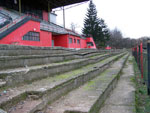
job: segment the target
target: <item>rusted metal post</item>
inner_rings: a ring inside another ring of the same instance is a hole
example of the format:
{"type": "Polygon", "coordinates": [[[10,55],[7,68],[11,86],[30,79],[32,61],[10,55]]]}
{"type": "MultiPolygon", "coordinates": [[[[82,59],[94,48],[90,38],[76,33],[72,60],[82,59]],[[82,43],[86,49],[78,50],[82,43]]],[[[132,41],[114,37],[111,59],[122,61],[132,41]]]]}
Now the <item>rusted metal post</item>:
{"type": "Polygon", "coordinates": [[[139,47],[138,51],[139,49],[138,54],[138,64],[140,72],[141,70],[141,49],[139,44],[138,49],[139,47]]]}
{"type": "Polygon", "coordinates": [[[137,65],[139,63],[138,60],[138,50],[139,52],[138,48],[139,49],[137,45],[136,49],[137,47],[137,56],[136,61],[137,59],[137,65]]]}
{"type": "Polygon", "coordinates": [[[141,41],[140,48],[140,53],[141,53],[140,55],[141,59],[140,57],[141,62],[140,60],[141,64],[141,77],[143,80],[143,45],[141,41]]]}
{"type": "Polygon", "coordinates": [[[147,85],[148,91],[148,95],[150,95],[150,40],[148,40],[147,43],[147,55],[148,59],[147,57],[148,61],[148,87],[147,85]]]}

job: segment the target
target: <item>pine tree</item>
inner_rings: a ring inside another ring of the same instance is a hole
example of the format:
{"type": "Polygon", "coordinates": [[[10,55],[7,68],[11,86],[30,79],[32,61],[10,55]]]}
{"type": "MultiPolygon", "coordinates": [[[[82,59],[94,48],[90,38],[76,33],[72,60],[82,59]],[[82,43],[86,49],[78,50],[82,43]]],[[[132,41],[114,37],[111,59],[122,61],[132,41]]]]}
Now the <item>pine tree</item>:
{"type": "Polygon", "coordinates": [[[87,13],[85,18],[84,21],[84,28],[82,30],[83,36],[84,34],[87,38],[88,37],[92,36],[97,45],[105,45],[105,43],[109,38],[109,30],[108,30],[106,25],[105,24],[103,19],[99,19],[97,16],[97,12],[96,7],[93,3],[94,2],[90,1],[89,8],[87,9],[87,13]]]}

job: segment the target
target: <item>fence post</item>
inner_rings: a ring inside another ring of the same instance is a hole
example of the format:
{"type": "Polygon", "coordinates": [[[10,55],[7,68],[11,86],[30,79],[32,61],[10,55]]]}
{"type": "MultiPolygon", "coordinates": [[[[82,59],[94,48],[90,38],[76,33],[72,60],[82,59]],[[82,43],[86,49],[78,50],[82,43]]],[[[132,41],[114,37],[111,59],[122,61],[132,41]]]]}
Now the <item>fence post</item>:
{"type": "Polygon", "coordinates": [[[148,40],[147,43],[147,56],[148,58],[147,57],[148,61],[148,95],[150,95],[150,40],[148,40]]]}
{"type": "Polygon", "coordinates": [[[139,49],[137,45],[137,65],[139,66],[138,57],[139,54],[138,53],[139,50],[138,49],[139,49]]]}
{"type": "Polygon", "coordinates": [[[135,58],[137,64],[137,47],[135,47],[135,58]]]}
{"type": "Polygon", "coordinates": [[[140,55],[141,58],[139,59],[141,59],[140,63],[141,61],[141,77],[143,80],[143,45],[141,41],[140,47],[140,51],[141,55],[140,53],[141,57],[140,55]]]}
{"type": "Polygon", "coordinates": [[[139,48],[138,54],[139,52],[138,59],[139,65],[139,69],[141,72],[141,49],[139,44],[138,48],[139,48]]]}

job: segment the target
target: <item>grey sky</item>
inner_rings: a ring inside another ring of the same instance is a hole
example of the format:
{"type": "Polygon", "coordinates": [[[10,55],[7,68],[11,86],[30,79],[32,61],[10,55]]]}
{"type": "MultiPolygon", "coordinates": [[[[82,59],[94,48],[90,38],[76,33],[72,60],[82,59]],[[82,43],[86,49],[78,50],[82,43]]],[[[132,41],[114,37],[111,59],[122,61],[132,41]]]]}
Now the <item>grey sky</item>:
{"type": "MultiPolygon", "coordinates": [[[[144,36],[150,36],[150,17],[149,13],[150,9],[149,3],[150,5],[150,0],[93,0],[93,1],[96,6],[98,14],[98,17],[103,18],[108,26],[108,28],[113,29],[116,27],[121,30],[123,34],[125,37],[138,38],[144,36]]],[[[88,5],[89,2],[86,3],[81,5],[68,9],[65,11],[66,21],[66,26],[69,27],[72,22],[78,25],[78,28],[75,29],[80,33],[83,26],[83,22],[87,11],[88,5]]],[[[57,17],[57,22],[60,24],[62,24],[63,20],[62,15],[62,11],[56,11],[57,17]]]]}

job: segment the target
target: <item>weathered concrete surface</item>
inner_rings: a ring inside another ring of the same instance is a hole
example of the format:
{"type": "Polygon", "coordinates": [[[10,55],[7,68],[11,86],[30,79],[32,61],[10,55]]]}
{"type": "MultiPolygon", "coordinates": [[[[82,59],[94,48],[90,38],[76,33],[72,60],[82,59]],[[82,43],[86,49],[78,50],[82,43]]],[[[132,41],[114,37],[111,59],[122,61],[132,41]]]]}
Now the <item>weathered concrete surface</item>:
{"type": "Polygon", "coordinates": [[[13,68],[23,67],[36,65],[49,64],[49,63],[62,62],[68,60],[70,60],[80,58],[80,56],[73,54],[59,54],[57,55],[35,55],[19,56],[6,56],[0,57],[0,63],[2,66],[1,65],[0,70],[13,69],[11,68],[15,69],[13,68]]]}
{"type": "Polygon", "coordinates": [[[11,56],[0,56],[0,64],[3,66],[0,66],[0,70],[12,69],[20,67],[26,67],[37,65],[48,64],[53,63],[66,61],[75,59],[84,58],[92,57],[97,56],[101,54],[105,54],[103,53],[87,52],[81,54],[73,53],[58,54],[44,55],[27,55],[11,56]]]}
{"type": "Polygon", "coordinates": [[[0,108],[0,113],[7,113],[7,112],[1,109],[0,108]]]}
{"type": "Polygon", "coordinates": [[[42,54],[40,55],[47,54],[53,54],[68,53],[76,53],[91,52],[95,52],[93,51],[97,52],[99,50],[95,49],[83,49],[79,50],[71,49],[60,47],[41,47],[29,46],[13,45],[2,45],[1,43],[0,48],[0,56],[15,55],[13,56],[20,55],[34,55],[32,54],[36,55],[35,54],[37,55],[42,54]]]}
{"type": "Polygon", "coordinates": [[[47,107],[46,112],[47,113],[96,113],[99,108],[109,93],[114,87],[117,81],[117,79],[125,61],[127,57],[128,56],[124,56],[124,57],[115,62],[109,69],[105,71],[97,77],[85,84],[79,88],[71,92],[65,96],[61,98],[52,104],[47,107]]]}
{"type": "MultiPolygon", "coordinates": [[[[116,88],[113,90],[110,96],[106,101],[103,108],[101,109],[99,113],[135,113],[135,90],[134,85],[132,80],[134,76],[132,64],[128,61],[126,66],[123,70],[123,72],[122,76],[121,76],[116,88]]],[[[129,60],[131,60],[131,57],[129,57],[129,60]]]]}
{"type": "Polygon", "coordinates": [[[4,45],[0,44],[0,56],[11,56],[26,55],[40,55],[53,54],[57,54],[72,53],[76,53],[78,54],[86,52],[100,52],[100,53],[104,52],[108,53],[108,52],[112,53],[110,52],[120,52],[123,50],[104,50],[90,49],[92,48],[88,49],[89,48],[83,49],[71,49],[60,47],[41,47],[29,46],[13,45],[4,45]]]}
{"type": "Polygon", "coordinates": [[[82,82],[85,82],[91,77],[96,75],[93,74],[92,76],[90,73],[90,77],[84,76],[87,75],[85,74],[95,70],[99,70],[94,67],[101,68],[104,66],[108,63],[115,59],[121,55],[118,55],[111,57],[101,62],[99,62],[95,64],[88,65],[80,69],[75,70],[70,72],[59,75],[60,76],[51,77],[37,81],[36,81],[31,84],[25,85],[15,88],[11,88],[7,89],[7,93],[0,96],[0,103],[1,107],[3,106],[5,108],[4,106],[9,106],[13,105],[13,100],[14,102],[18,100],[19,100],[20,95],[30,91],[35,92],[43,92],[47,93],[47,91],[50,91],[49,94],[51,93],[52,95],[52,89],[58,89],[58,86],[61,86],[60,92],[55,94],[55,91],[52,98],[49,99],[56,97],[56,94],[62,95],[62,91],[68,91],[67,87],[72,89],[78,86],[78,82],[82,84],[82,82]],[[68,82],[67,81],[73,81],[72,87],[68,85],[68,86],[64,86],[63,84],[68,82]],[[77,77],[78,78],[80,77],[79,81],[77,81],[77,77]],[[64,87],[63,89],[62,87],[64,87]]]}
{"type": "Polygon", "coordinates": [[[95,63],[100,61],[110,56],[112,56],[112,54],[107,54],[103,55],[100,55],[96,57],[92,58],[78,59],[64,62],[54,63],[42,65],[28,67],[22,68],[11,69],[3,71],[0,71],[0,77],[6,81],[6,85],[11,86],[13,85],[14,86],[19,83],[28,82],[26,81],[31,81],[47,77],[56,75],[73,70],[89,64],[95,63]]]}
{"type": "Polygon", "coordinates": [[[24,101],[22,101],[19,103],[18,104],[16,107],[11,107],[13,108],[9,109],[8,113],[29,113],[32,109],[33,108],[38,105],[41,101],[42,100],[34,100],[28,99],[24,101]],[[25,106],[22,106],[23,105],[25,106]]]}

